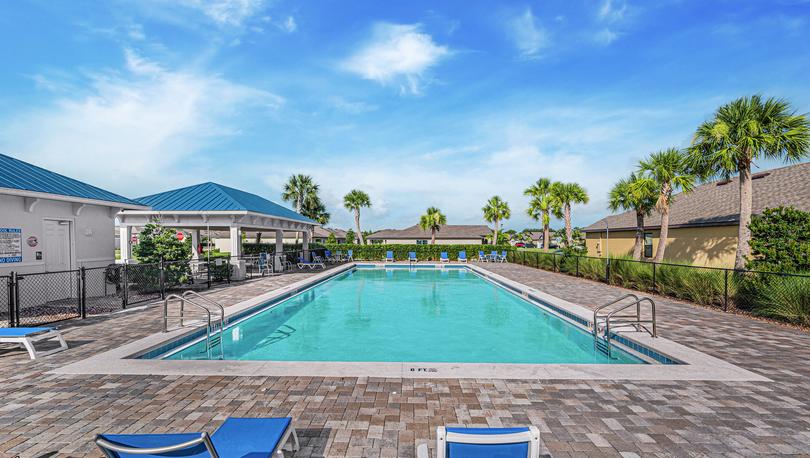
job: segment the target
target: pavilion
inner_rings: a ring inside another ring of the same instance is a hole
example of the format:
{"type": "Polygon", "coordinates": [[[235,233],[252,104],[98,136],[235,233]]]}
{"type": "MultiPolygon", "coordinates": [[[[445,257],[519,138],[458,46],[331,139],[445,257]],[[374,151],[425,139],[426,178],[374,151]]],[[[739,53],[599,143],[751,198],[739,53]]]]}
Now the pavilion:
{"type": "Polygon", "coordinates": [[[231,244],[231,261],[234,278],[239,279],[245,276],[245,264],[241,252],[242,232],[249,231],[275,233],[276,253],[282,252],[284,232],[298,232],[302,234],[304,256],[308,258],[308,247],[311,232],[318,223],[291,210],[257,195],[211,182],[207,182],[134,199],[139,203],[149,206],[150,210],[124,210],[118,213],[122,262],[128,262],[131,257],[132,237],[132,227],[142,227],[156,219],[173,228],[189,230],[191,234],[192,256],[197,260],[201,231],[229,231],[231,244]]]}

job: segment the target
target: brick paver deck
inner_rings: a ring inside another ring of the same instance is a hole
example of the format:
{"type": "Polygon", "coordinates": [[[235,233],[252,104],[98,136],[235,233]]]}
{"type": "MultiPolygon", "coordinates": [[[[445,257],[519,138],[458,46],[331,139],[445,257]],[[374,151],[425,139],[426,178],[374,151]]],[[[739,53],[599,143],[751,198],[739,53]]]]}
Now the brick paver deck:
{"type": "MultiPolygon", "coordinates": [[[[532,423],[540,429],[546,452],[556,456],[717,455],[742,456],[810,453],[810,334],[772,324],[659,298],[660,334],[769,377],[774,382],[659,382],[406,379],[296,377],[87,376],[50,375],[46,371],[153,333],[160,329],[160,307],[62,323],[71,350],[33,362],[21,351],[0,351],[0,456],[99,456],[91,441],[97,432],[152,432],[214,430],[226,416],[294,416],[303,449],[294,456],[413,456],[416,444],[429,440],[433,444],[436,425],[508,426],[532,423]]],[[[488,269],[575,303],[592,306],[623,293],[623,289],[516,265],[486,265],[488,269]]],[[[261,279],[209,293],[228,305],[303,278],[304,273],[261,279]]]]}

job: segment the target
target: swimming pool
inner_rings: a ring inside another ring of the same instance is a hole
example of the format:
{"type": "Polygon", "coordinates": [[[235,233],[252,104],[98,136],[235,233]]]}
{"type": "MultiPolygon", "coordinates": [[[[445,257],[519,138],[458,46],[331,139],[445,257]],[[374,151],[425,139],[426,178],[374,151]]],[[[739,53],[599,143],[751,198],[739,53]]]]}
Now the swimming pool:
{"type": "MultiPolygon", "coordinates": [[[[563,363],[574,364],[644,364],[642,360],[622,350],[613,351],[611,358],[595,349],[589,333],[546,310],[481,277],[467,268],[371,268],[357,267],[245,318],[227,327],[222,338],[225,360],[272,361],[520,363],[539,364],[563,363]]],[[[208,359],[204,341],[200,340],[162,355],[162,359],[181,360],[208,359]]]]}

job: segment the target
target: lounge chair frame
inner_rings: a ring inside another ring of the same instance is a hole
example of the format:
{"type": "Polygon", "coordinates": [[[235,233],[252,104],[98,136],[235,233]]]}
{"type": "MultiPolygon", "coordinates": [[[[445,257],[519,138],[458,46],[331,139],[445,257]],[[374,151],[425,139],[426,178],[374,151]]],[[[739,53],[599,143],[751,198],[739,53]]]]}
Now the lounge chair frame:
{"type": "MultiPolygon", "coordinates": [[[[437,435],[436,458],[448,458],[446,452],[448,443],[482,444],[480,445],[493,444],[499,444],[520,443],[527,442],[529,445],[527,458],[539,458],[540,454],[540,441],[539,430],[534,426],[528,426],[528,430],[519,432],[500,434],[483,434],[448,432],[445,427],[437,427],[437,435]]],[[[423,443],[417,449],[417,458],[429,458],[427,443],[423,443]]]]}
{"type": "Polygon", "coordinates": [[[60,331],[52,328],[43,328],[43,330],[19,336],[0,336],[0,343],[16,344],[23,347],[28,351],[29,355],[32,360],[69,349],[60,331]],[[42,351],[37,350],[35,346],[37,342],[56,340],[59,344],[58,348],[42,351]]]}

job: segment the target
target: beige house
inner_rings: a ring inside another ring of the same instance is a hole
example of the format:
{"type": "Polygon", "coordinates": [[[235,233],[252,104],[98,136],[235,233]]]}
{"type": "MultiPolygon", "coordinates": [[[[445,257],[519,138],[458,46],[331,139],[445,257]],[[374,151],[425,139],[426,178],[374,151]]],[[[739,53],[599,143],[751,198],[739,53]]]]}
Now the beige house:
{"type": "MultiPolygon", "coordinates": [[[[436,244],[483,245],[487,243],[485,237],[492,234],[493,230],[485,225],[444,225],[436,234],[436,244]]],[[[391,229],[387,229],[378,231],[372,234],[367,237],[367,242],[374,244],[429,244],[431,240],[431,232],[422,230],[417,224],[401,230],[391,229]]]]}
{"type": "MultiPolygon", "coordinates": [[[[734,264],[739,216],[739,181],[736,177],[729,180],[720,180],[698,186],[690,193],[676,195],[671,207],[668,240],[665,257],[668,261],[698,265],[730,267],[734,264]]],[[[753,214],[759,214],[766,208],[789,206],[805,211],[810,211],[810,162],[779,168],[753,174],[753,214]]],[[[636,226],[635,212],[629,211],[621,214],[609,216],[585,228],[587,249],[590,256],[632,256],[636,226]]],[[[657,247],[660,230],[660,213],[654,212],[644,220],[645,240],[643,257],[652,258],[657,247]]]]}

